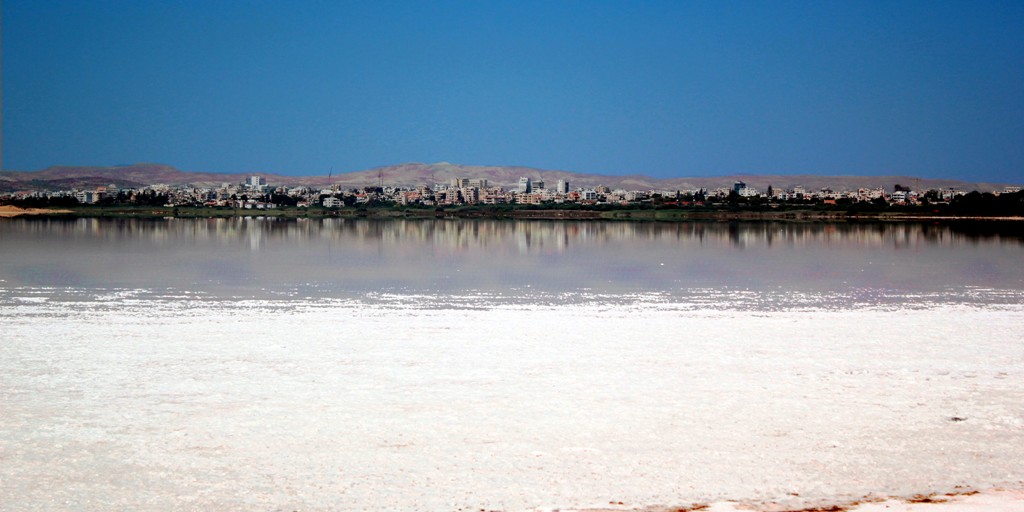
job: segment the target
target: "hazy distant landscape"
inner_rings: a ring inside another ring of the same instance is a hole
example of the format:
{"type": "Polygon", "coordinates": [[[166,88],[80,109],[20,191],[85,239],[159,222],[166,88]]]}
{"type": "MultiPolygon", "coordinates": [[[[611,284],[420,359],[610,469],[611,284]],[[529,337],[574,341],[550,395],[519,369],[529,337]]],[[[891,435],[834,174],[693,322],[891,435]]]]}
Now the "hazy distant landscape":
{"type": "Polygon", "coordinates": [[[637,174],[627,175],[592,174],[514,166],[463,165],[443,163],[407,163],[351,172],[325,172],[321,174],[298,176],[258,172],[238,173],[186,172],[169,165],[144,163],[109,167],[81,166],[55,166],[35,171],[3,171],[0,175],[0,192],[11,192],[28,188],[54,190],[103,186],[114,184],[120,187],[140,187],[157,183],[171,185],[218,186],[226,182],[242,182],[251,174],[260,174],[276,186],[316,186],[339,185],[343,187],[361,187],[377,184],[380,178],[389,186],[414,186],[448,182],[451,178],[486,178],[495,186],[513,187],[522,176],[554,182],[561,179],[567,180],[575,187],[593,187],[601,185],[630,190],[679,190],[728,187],[735,181],[742,181],[753,187],[764,190],[770,185],[776,188],[789,188],[801,186],[810,190],[825,188],[853,190],[860,188],[882,188],[890,190],[898,183],[918,189],[954,189],[987,192],[1001,190],[1008,185],[1021,185],[1021,183],[1000,183],[933,178],[924,176],[839,176],[804,174],[783,175],[773,174],[739,174],[710,177],[684,177],[660,179],[637,174]]]}

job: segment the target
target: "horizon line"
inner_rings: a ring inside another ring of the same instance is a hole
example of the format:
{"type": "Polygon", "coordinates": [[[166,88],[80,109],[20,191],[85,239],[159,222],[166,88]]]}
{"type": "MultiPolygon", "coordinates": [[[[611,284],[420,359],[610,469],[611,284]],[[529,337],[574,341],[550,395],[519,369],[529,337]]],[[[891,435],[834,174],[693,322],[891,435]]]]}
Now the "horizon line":
{"type": "Polygon", "coordinates": [[[962,178],[943,176],[891,173],[883,174],[866,173],[860,174],[844,173],[840,174],[818,173],[811,171],[739,171],[725,174],[691,175],[678,175],[666,177],[659,177],[639,172],[634,172],[615,174],[542,168],[525,165],[466,164],[443,161],[429,163],[425,162],[410,161],[393,164],[382,165],[351,171],[333,172],[322,174],[289,174],[278,171],[262,171],[258,170],[240,171],[208,171],[186,170],[172,164],[156,162],[141,162],[107,165],[54,164],[43,168],[27,171],[7,168],[2,171],[22,173],[36,173],[58,168],[93,168],[112,169],[151,166],[167,167],[182,173],[193,174],[244,175],[263,174],[294,178],[316,178],[375,171],[408,165],[471,167],[505,169],[526,169],[540,173],[561,173],[618,178],[634,176],[653,180],[704,179],[727,178],[742,176],[757,177],[791,177],[802,176],[843,178],[886,177],[953,181],[981,183],[1006,184],[1012,183],[988,179],[962,178]]]}

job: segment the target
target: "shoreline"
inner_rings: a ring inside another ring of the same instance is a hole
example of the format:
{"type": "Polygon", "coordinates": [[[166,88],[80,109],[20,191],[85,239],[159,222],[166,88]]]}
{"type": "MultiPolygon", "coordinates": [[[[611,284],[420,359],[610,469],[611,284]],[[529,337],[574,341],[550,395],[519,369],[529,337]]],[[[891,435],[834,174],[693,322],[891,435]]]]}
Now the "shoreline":
{"type": "Polygon", "coordinates": [[[832,211],[795,210],[766,212],[744,211],[645,210],[577,210],[545,209],[482,210],[370,209],[307,209],[285,208],[265,210],[199,208],[191,207],[77,207],[69,209],[27,208],[5,205],[0,207],[0,218],[10,218],[23,216],[69,218],[248,218],[255,217],[290,219],[309,218],[433,219],[546,220],[591,220],[656,222],[727,221],[851,222],[1024,222],[1024,216],[944,215],[925,215],[916,213],[884,212],[869,214],[832,211]]]}
{"type": "Polygon", "coordinates": [[[944,493],[921,494],[905,497],[882,495],[870,495],[850,501],[823,501],[795,502],[720,501],[705,503],[695,503],[683,506],[633,506],[620,502],[613,502],[605,506],[577,508],[534,508],[530,512],[693,512],[701,511],[712,512],[908,512],[981,512],[985,511],[1016,512],[1024,511],[1024,489],[1014,489],[998,487],[985,490],[967,490],[944,493]]]}
{"type": "Polygon", "coordinates": [[[41,208],[23,208],[6,205],[0,205],[0,218],[7,218],[25,215],[44,215],[65,214],[74,213],[69,210],[41,208]]]}

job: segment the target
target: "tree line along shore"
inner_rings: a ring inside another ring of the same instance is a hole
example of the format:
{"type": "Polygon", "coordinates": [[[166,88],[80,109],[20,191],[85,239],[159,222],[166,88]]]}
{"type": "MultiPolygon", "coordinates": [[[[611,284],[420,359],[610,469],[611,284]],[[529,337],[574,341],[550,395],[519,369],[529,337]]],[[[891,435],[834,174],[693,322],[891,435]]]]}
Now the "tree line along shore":
{"type": "Polygon", "coordinates": [[[327,208],[320,206],[280,206],[266,209],[248,208],[111,204],[79,205],[27,200],[9,201],[0,206],[0,216],[8,217],[26,215],[53,217],[215,218],[236,217],[309,218],[460,218],[574,220],[695,221],[731,220],[822,221],[866,220],[889,221],[953,220],[1024,220],[1024,192],[998,195],[971,193],[949,203],[905,206],[867,203],[834,204],[756,204],[733,202],[713,203],[701,206],[683,205],[586,205],[572,204],[550,205],[485,205],[433,207],[404,206],[385,202],[327,208]]]}
{"type": "Polygon", "coordinates": [[[669,221],[708,219],[828,219],[1024,218],[1024,193],[1019,186],[1005,186],[1003,191],[966,193],[953,188],[920,190],[896,184],[892,193],[883,188],[848,190],[773,189],[770,184],[765,194],[739,180],[730,188],[683,190],[614,190],[606,186],[571,190],[568,181],[559,179],[554,188],[522,176],[516,188],[507,190],[484,179],[454,178],[448,183],[410,187],[377,185],[346,189],[337,184],[319,190],[309,187],[269,186],[264,176],[254,174],[241,183],[222,183],[220,187],[163,184],[126,188],[113,183],[90,190],[28,190],[0,194],[0,207],[21,208],[0,215],[34,214],[71,216],[200,217],[256,216],[273,217],[435,217],[660,220],[669,221]]]}

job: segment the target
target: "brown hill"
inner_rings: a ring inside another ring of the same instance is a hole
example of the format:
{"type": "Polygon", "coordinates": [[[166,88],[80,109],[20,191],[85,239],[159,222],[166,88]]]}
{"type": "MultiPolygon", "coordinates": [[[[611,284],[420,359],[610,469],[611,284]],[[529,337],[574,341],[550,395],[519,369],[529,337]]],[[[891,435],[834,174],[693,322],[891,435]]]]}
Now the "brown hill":
{"type": "MultiPolygon", "coordinates": [[[[184,185],[188,184],[207,185],[219,184],[223,182],[231,183],[244,181],[248,175],[237,174],[185,172],[169,165],[145,163],[123,166],[104,167],[88,166],[54,166],[41,170],[28,172],[4,171],[4,177],[21,182],[29,181],[50,182],[71,182],[75,180],[91,180],[97,178],[120,185],[122,183],[184,185]]],[[[292,177],[273,175],[279,181],[294,178],[292,177]]],[[[269,180],[271,175],[264,175],[269,180]]]]}
{"type": "Polygon", "coordinates": [[[517,166],[478,166],[443,163],[407,163],[336,175],[330,181],[324,177],[290,178],[293,182],[305,185],[336,183],[346,187],[362,187],[375,185],[381,178],[386,185],[416,186],[450,182],[451,178],[487,178],[494,186],[515,187],[522,176],[543,180],[547,186],[552,186],[560,179],[568,180],[572,188],[604,185],[614,189],[637,190],[678,190],[728,188],[736,181],[743,181],[749,186],[764,190],[769,186],[786,189],[801,186],[814,191],[826,188],[837,190],[855,190],[862,187],[892,190],[897,183],[917,189],[948,188],[985,191],[1002,190],[1006,184],[942,179],[931,179],[906,176],[832,176],[810,175],[735,175],[711,177],[659,179],[641,175],[621,175],[617,176],[579,173],[557,170],[546,170],[517,166]]]}
{"type": "MultiPolygon", "coordinates": [[[[917,189],[946,188],[986,191],[1002,190],[1006,184],[897,176],[754,175],[748,174],[712,177],[658,179],[640,175],[626,175],[616,176],[541,169],[517,166],[483,166],[442,163],[406,163],[341,174],[300,177],[258,173],[271,185],[324,187],[335,183],[345,188],[373,186],[382,179],[385,185],[415,186],[449,182],[453,177],[486,178],[494,186],[515,187],[521,175],[544,181],[552,187],[558,179],[568,180],[572,188],[604,185],[614,189],[639,190],[678,190],[728,188],[737,180],[763,191],[769,186],[785,189],[801,186],[810,191],[828,188],[835,190],[854,190],[862,187],[892,190],[897,183],[917,189]]],[[[250,174],[237,174],[186,172],[164,164],[143,163],[125,166],[95,167],[57,166],[30,172],[4,171],[0,176],[0,191],[43,189],[93,188],[102,185],[114,184],[120,187],[136,187],[155,184],[165,184],[174,186],[189,185],[200,187],[219,186],[223,183],[242,183],[250,174]]]]}

